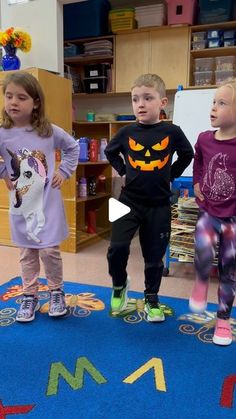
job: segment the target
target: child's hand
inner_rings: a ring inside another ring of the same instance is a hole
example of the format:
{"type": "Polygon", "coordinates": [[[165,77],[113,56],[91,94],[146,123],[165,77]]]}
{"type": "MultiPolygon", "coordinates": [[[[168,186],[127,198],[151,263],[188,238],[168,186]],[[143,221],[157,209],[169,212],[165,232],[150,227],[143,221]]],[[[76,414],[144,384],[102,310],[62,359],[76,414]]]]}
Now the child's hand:
{"type": "Polygon", "coordinates": [[[6,186],[9,191],[14,190],[14,185],[8,176],[7,176],[3,179],[5,182],[6,186]]]}
{"type": "Polygon", "coordinates": [[[198,183],[194,185],[194,193],[197,198],[201,201],[205,200],[204,199],[204,197],[202,193],[201,192],[200,188],[200,184],[198,183]]]}
{"type": "Polygon", "coordinates": [[[65,179],[65,178],[59,170],[57,170],[54,174],[52,181],[52,187],[54,188],[58,188],[60,189],[65,179]]]}

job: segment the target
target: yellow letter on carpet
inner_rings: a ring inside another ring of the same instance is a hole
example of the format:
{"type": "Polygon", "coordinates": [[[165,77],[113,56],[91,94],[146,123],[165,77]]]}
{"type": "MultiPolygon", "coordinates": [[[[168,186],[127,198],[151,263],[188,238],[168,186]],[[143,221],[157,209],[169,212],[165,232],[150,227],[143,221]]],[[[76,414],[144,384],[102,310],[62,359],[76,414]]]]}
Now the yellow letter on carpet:
{"type": "Polygon", "coordinates": [[[157,390],[167,392],[166,387],[164,375],[163,364],[161,359],[157,358],[153,358],[143,365],[133,373],[123,380],[123,382],[128,384],[132,384],[144,374],[152,368],[154,368],[155,385],[157,390]]]}

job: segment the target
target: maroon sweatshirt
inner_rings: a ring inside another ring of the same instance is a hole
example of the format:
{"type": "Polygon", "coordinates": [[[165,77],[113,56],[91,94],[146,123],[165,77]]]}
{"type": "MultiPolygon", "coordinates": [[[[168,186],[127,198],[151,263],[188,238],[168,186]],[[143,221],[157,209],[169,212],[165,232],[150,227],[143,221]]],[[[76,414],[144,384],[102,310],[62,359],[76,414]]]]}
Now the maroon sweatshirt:
{"type": "Polygon", "coordinates": [[[201,191],[204,196],[204,200],[201,201],[197,198],[195,199],[200,208],[212,215],[221,218],[236,216],[236,138],[222,141],[215,139],[215,131],[206,131],[199,135],[195,148],[195,152],[193,168],[193,184],[200,183],[200,187],[201,191]]]}

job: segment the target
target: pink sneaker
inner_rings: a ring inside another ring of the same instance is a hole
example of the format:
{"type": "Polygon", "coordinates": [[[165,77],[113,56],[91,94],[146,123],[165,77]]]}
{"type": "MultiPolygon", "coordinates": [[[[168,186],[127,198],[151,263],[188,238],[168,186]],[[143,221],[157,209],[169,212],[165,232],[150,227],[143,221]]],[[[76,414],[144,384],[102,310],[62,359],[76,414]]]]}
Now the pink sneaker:
{"type": "Polygon", "coordinates": [[[232,342],[232,335],[231,328],[229,320],[226,320],[217,318],[216,320],[216,324],[213,338],[213,342],[218,345],[225,345],[223,346],[230,345],[232,342]]]}
{"type": "Polygon", "coordinates": [[[192,312],[196,313],[200,313],[204,312],[207,306],[207,300],[208,288],[209,282],[204,282],[196,279],[191,296],[189,300],[189,307],[192,312]]]}

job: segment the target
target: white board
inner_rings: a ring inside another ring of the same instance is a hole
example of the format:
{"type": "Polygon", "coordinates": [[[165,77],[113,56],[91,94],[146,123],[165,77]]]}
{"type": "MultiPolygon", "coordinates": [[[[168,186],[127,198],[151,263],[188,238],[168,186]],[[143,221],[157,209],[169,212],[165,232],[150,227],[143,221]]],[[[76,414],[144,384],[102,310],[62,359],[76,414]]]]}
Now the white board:
{"type": "MultiPolygon", "coordinates": [[[[216,89],[197,89],[195,90],[185,90],[179,91],[175,94],[174,103],[173,119],[173,123],[177,125],[181,128],[193,147],[197,140],[199,133],[208,130],[212,130],[210,122],[210,113],[213,101],[214,94],[216,89]]],[[[181,176],[192,176],[192,169],[193,161],[184,172],[181,176]]]]}

